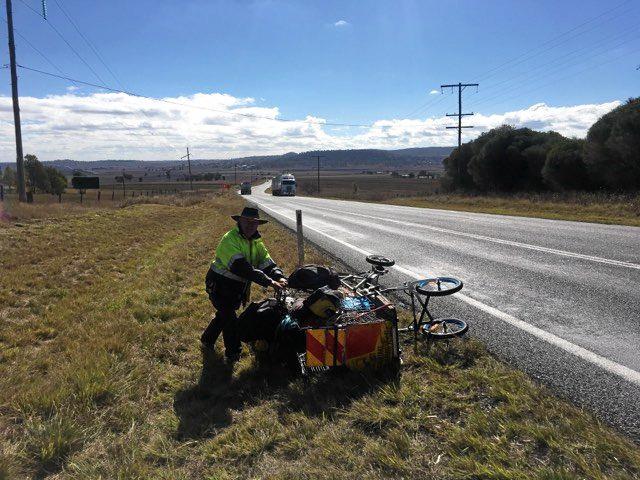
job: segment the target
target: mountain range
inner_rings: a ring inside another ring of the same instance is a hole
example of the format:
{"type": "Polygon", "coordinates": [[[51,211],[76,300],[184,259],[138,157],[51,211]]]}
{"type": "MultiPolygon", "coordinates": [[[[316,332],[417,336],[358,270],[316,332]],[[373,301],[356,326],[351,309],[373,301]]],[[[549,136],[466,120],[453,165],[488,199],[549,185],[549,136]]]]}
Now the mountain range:
{"type": "MultiPolygon", "coordinates": [[[[202,171],[208,167],[219,169],[231,168],[235,165],[246,168],[250,167],[264,169],[272,168],[301,170],[314,168],[317,163],[315,156],[320,155],[323,168],[379,168],[440,167],[444,158],[448,156],[454,147],[424,147],[393,150],[371,149],[336,150],[321,150],[298,153],[292,152],[279,155],[249,156],[230,159],[191,159],[192,168],[202,171]]],[[[105,170],[159,168],[166,168],[184,164],[185,160],[157,160],[151,161],[111,159],[107,160],[89,161],[66,159],[44,162],[58,169],[65,174],[70,174],[75,170],[98,173],[105,170]]],[[[15,163],[0,163],[3,169],[8,164],[14,167],[15,163]]]]}

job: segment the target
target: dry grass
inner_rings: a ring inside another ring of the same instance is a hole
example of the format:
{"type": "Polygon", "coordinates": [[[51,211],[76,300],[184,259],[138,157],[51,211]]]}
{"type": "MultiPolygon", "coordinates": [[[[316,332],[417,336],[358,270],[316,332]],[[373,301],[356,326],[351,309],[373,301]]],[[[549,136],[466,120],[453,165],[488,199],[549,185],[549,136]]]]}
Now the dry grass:
{"type": "Polygon", "coordinates": [[[445,194],[433,195],[416,198],[389,199],[386,203],[410,206],[507,215],[610,224],[618,224],[636,226],[640,226],[640,194],[619,195],[613,194],[578,193],[572,192],[560,194],[555,193],[500,195],[481,195],[445,194]]]}
{"type": "Polygon", "coordinates": [[[37,201],[31,204],[18,202],[13,198],[4,203],[0,203],[0,228],[9,226],[13,223],[35,220],[47,220],[69,216],[75,216],[89,212],[98,211],[104,211],[115,208],[123,208],[135,205],[151,204],[183,206],[194,205],[223,194],[219,191],[214,192],[204,190],[191,192],[180,192],[176,194],[169,194],[145,195],[110,201],[97,202],[93,197],[81,204],[75,201],[69,201],[65,196],[62,203],[50,201],[44,201],[36,197],[37,201]]]}
{"type": "MultiPolygon", "coordinates": [[[[212,312],[201,284],[219,236],[231,226],[229,215],[241,209],[241,199],[225,195],[190,205],[141,204],[119,209],[92,211],[0,229],[0,411],[0,478],[256,478],[568,478],[613,479],[634,478],[640,474],[640,454],[636,446],[581,411],[549,395],[522,374],[489,357],[475,341],[462,341],[416,353],[407,345],[402,376],[332,373],[307,380],[290,378],[278,369],[262,370],[247,352],[232,372],[222,365],[219,355],[201,356],[198,339],[212,312]]],[[[262,230],[273,255],[290,271],[295,260],[294,238],[278,225],[269,224],[262,230]]],[[[309,261],[323,261],[311,248],[307,253],[309,261]]]]}
{"type": "MultiPolygon", "coordinates": [[[[640,194],[621,194],[574,192],[558,193],[476,194],[443,193],[438,180],[399,178],[394,178],[387,175],[339,175],[323,177],[321,181],[321,196],[327,198],[375,202],[417,207],[507,215],[623,225],[640,226],[640,194]]],[[[312,196],[318,195],[315,180],[304,178],[299,183],[298,194],[312,196]]]]}
{"type": "MultiPolygon", "coordinates": [[[[321,177],[321,197],[365,201],[381,201],[398,198],[411,197],[418,195],[428,195],[439,191],[439,181],[431,179],[392,177],[386,174],[348,174],[332,175],[328,174],[321,177]]],[[[317,179],[301,176],[298,180],[298,194],[308,196],[317,196],[317,179]]]]}

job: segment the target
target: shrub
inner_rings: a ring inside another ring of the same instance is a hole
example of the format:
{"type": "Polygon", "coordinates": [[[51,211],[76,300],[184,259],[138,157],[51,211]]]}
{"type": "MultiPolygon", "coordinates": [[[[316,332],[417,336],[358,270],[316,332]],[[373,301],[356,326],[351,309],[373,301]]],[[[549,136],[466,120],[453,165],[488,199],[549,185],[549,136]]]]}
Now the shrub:
{"type": "Polygon", "coordinates": [[[590,187],[589,175],[585,164],[583,160],[584,140],[573,139],[557,142],[548,152],[542,173],[545,182],[554,190],[584,190],[590,187]]]}
{"type": "Polygon", "coordinates": [[[640,97],[629,100],[624,104],[601,117],[589,130],[585,150],[585,162],[593,181],[606,188],[627,190],[640,189],[640,97]]]}

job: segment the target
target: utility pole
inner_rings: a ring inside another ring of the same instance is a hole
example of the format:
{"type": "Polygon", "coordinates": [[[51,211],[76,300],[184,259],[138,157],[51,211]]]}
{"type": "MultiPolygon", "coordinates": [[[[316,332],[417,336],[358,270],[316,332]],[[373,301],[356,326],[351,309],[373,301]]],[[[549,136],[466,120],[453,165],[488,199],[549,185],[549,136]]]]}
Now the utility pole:
{"type": "Polygon", "coordinates": [[[11,77],[14,120],[16,147],[17,182],[18,192],[18,197],[20,202],[27,202],[25,183],[25,179],[23,161],[23,151],[18,90],[16,59],[12,11],[12,4],[11,0],[6,0],[8,39],[8,45],[9,49],[11,77]]]}
{"type": "Polygon", "coordinates": [[[122,173],[122,178],[123,194],[123,198],[126,198],[126,194],[125,179],[125,171],[123,168],[122,173]]]}
{"type": "Polygon", "coordinates": [[[315,155],[311,157],[317,159],[317,189],[318,195],[320,192],[320,158],[325,158],[325,156],[321,155],[315,155]]]}
{"type": "Polygon", "coordinates": [[[459,84],[455,84],[441,85],[441,89],[444,88],[452,88],[452,93],[454,88],[458,88],[458,102],[459,106],[457,114],[446,114],[446,116],[453,117],[458,117],[458,127],[451,126],[445,127],[448,129],[458,129],[458,147],[462,146],[461,145],[461,133],[463,128],[473,128],[473,126],[462,126],[462,117],[474,115],[474,112],[468,113],[462,113],[462,92],[466,87],[473,86],[477,87],[480,85],[476,83],[468,84],[457,83],[459,84]]]}
{"type": "Polygon", "coordinates": [[[193,190],[192,177],[191,169],[190,158],[189,147],[187,147],[187,154],[184,156],[180,158],[182,159],[187,158],[188,162],[188,167],[190,186],[190,190],[193,190]]]}

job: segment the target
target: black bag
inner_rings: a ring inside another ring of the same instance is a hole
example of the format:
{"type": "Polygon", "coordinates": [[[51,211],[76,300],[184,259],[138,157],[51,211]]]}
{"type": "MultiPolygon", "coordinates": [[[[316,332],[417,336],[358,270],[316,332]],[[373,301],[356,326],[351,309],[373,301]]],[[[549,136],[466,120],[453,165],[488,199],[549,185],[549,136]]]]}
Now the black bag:
{"type": "Polygon", "coordinates": [[[296,321],[287,315],[286,309],[274,299],[268,299],[260,302],[252,302],[242,313],[238,318],[238,328],[240,340],[248,343],[260,340],[265,341],[269,344],[269,356],[272,361],[283,363],[293,370],[299,370],[298,354],[304,353],[306,346],[305,335],[296,321]]]}
{"type": "Polygon", "coordinates": [[[299,366],[298,355],[304,353],[306,349],[306,337],[304,332],[300,327],[297,321],[287,315],[280,323],[276,329],[276,333],[274,341],[270,344],[270,355],[273,360],[283,363],[293,370],[299,371],[299,366]]]}
{"type": "Polygon", "coordinates": [[[260,302],[253,302],[239,315],[237,327],[241,342],[254,342],[260,340],[271,342],[274,340],[278,326],[287,313],[286,309],[274,299],[267,299],[260,302]]]}
{"type": "Polygon", "coordinates": [[[306,290],[315,290],[327,286],[334,290],[340,287],[340,280],[338,275],[332,268],[318,265],[305,265],[294,270],[288,279],[288,285],[290,288],[306,290]]]}

